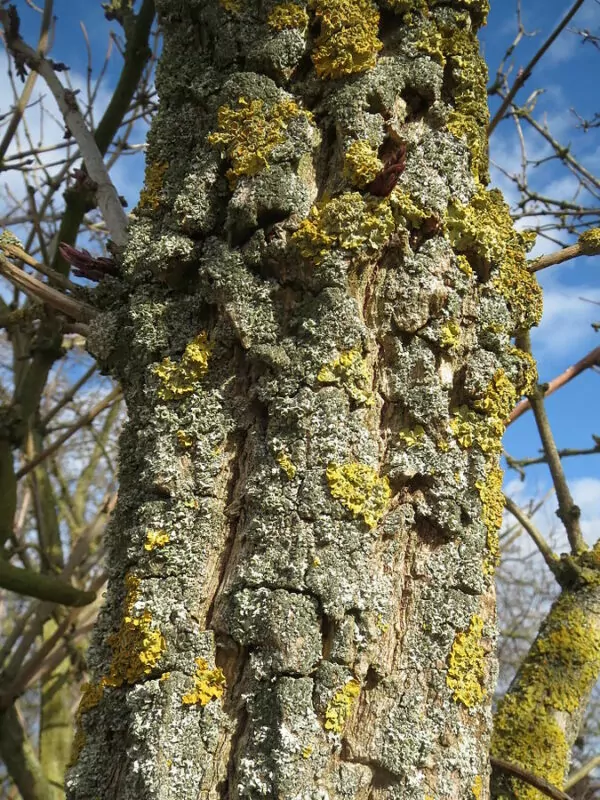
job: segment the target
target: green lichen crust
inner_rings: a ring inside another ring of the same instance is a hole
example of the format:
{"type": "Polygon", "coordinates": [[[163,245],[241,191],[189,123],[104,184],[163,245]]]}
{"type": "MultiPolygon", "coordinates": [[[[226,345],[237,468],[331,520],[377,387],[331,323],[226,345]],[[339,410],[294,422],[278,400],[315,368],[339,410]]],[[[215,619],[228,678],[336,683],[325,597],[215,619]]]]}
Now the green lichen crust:
{"type": "Polygon", "coordinates": [[[485,102],[474,60],[478,55],[475,34],[484,3],[399,3],[345,2],[278,3],[158,0],[165,47],[156,79],[161,104],[149,138],[147,194],[132,223],[120,279],[100,284],[88,347],[122,385],[129,415],[121,440],[119,502],[107,534],[109,585],[89,656],[92,676],[79,717],[81,733],[66,788],[69,800],[112,796],[132,800],[195,800],[199,797],[364,800],[370,797],[411,800],[487,797],[487,759],[495,669],[493,572],[500,514],[498,453],[507,413],[530,379],[531,366],[510,339],[531,321],[535,287],[524,274],[520,239],[509,230],[505,208],[474,173],[471,142],[448,127],[453,112],[485,102]],[[376,184],[381,163],[406,161],[395,186],[376,184]],[[442,36],[442,59],[423,46],[425,31],[442,36]]]}
{"type": "MultiPolygon", "coordinates": [[[[597,554],[593,554],[593,567],[582,565],[588,558],[583,556],[581,565],[585,576],[576,590],[565,590],[553,606],[539,634],[508,692],[500,704],[495,718],[492,754],[516,764],[562,788],[569,767],[571,750],[581,724],[582,716],[590,694],[600,675],[600,598],[597,554]]],[[[495,797],[509,796],[518,800],[542,800],[543,794],[524,782],[502,775],[495,778],[495,797]]]]}

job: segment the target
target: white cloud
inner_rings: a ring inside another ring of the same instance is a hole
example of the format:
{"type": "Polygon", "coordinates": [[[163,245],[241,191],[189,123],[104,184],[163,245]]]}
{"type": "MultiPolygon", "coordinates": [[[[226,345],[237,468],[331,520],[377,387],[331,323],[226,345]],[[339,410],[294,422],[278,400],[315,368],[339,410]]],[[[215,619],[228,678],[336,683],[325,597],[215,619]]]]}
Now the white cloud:
{"type": "Polygon", "coordinates": [[[574,501],[580,508],[582,513],[581,520],[581,524],[584,535],[589,544],[593,544],[600,539],[600,478],[594,477],[583,477],[572,481],[570,486],[574,501]]]}
{"type": "Polygon", "coordinates": [[[536,356],[561,360],[567,355],[583,357],[584,353],[577,350],[585,340],[594,336],[590,326],[592,322],[597,321],[600,316],[600,307],[581,298],[600,303],[600,288],[586,285],[570,286],[554,283],[544,291],[544,313],[540,326],[532,331],[532,339],[536,356]]]}

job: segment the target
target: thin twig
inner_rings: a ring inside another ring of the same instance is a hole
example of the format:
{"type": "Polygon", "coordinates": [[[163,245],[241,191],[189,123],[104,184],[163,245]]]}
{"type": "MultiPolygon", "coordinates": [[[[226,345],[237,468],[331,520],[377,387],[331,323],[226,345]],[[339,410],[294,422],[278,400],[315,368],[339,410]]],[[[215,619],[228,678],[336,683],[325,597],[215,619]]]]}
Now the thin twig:
{"type": "Polygon", "coordinates": [[[118,193],[111,180],[98,147],[92,134],[89,130],[79,109],[74,93],[64,87],[58,78],[51,62],[36,52],[11,30],[11,22],[7,11],[0,7],[0,20],[5,30],[7,47],[13,53],[18,55],[32,69],[42,76],[52,93],[64,118],[66,125],[78,144],[90,178],[95,184],[98,205],[107,225],[112,240],[119,246],[124,246],[127,240],[127,216],[120,202],[118,193]]]}
{"type": "MultiPolygon", "coordinates": [[[[32,72],[28,77],[20,96],[14,108],[12,118],[8,124],[0,145],[0,163],[4,162],[4,158],[25,111],[35,84],[37,77],[37,72],[32,72]]],[[[38,43],[37,52],[41,55],[45,54],[48,50],[50,39],[50,31],[52,23],[53,5],[53,0],[46,0],[44,7],[39,38],[38,43]]]]}
{"type": "Polygon", "coordinates": [[[569,790],[586,777],[593,770],[600,765],[600,755],[597,755],[589,760],[573,773],[568,778],[565,783],[565,789],[569,790]]]}
{"type": "Polygon", "coordinates": [[[61,288],[68,291],[81,291],[81,288],[72,282],[62,274],[38,261],[17,245],[0,241],[0,247],[6,255],[22,261],[50,279],[54,283],[61,288]]]}
{"type": "Polygon", "coordinates": [[[577,11],[583,4],[584,0],[577,0],[570,10],[557,26],[540,48],[524,69],[520,71],[512,87],[507,94],[498,110],[491,121],[488,127],[488,137],[492,133],[498,124],[502,119],[517,93],[531,75],[534,68],[556,39],[568,24],[577,11]]]}
{"type": "MultiPolygon", "coordinates": [[[[565,385],[587,369],[600,365],[600,347],[597,347],[577,362],[547,384],[544,394],[546,398],[565,385]]],[[[526,399],[518,403],[509,415],[508,424],[510,424],[531,408],[530,400],[526,399]]]]}
{"type": "Polygon", "coordinates": [[[554,785],[524,769],[518,765],[508,762],[502,759],[491,756],[490,761],[493,768],[506,772],[512,775],[534,787],[539,791],[554,800],[573,800],[570,796],[554,785]]]}
{"type": "Polygon", "coordinates": [[[22,467],[16,473],[15,478],[19,480],[60,447],[73,435],[83,427],[88,425],[103,411],[113,403],[121,399],[122,393],[120,387],[115,387],[106,397],[89,412],[82,417],[63,434],[54,441],[51,445],[22,467]]]}
{"type": "Polygon", "coordinates": [[[507,509],[515,518],[529,535],[534,542],[543,557],[545,562],[553,574],[558,578],[560,574],[560,560],[548,544],[539,530],[528,516],[526,516],[516,503],[509,497],[505,495],[505,505],[507,509]]]}
{"type": "MultiPolygon", "coordinates": [[[[558,504],[557,515],[564,525],[572,552],[576,554],[586,550],[587,546],[582,534],[580,522],[581,511],[574,501],[568,485],[545,408],[544,399],[544,393],[540,385],[536,385],[529,397],[530,404],[533,411],[543,448],[556,492],[558,504]]],[[[526,352],[531,353],[530,335],[527,333],[517,338],[517,345],[526,352]]]]}
{"type": "Polygon", "coordinates": [[[74,320],[86,322],[95,316],[96,312],[92,306],[68,296],[35,278],[14,265],[4,256],[0,253],[0,273],[11,283],[32,297],[63,313],[74,320]]]}

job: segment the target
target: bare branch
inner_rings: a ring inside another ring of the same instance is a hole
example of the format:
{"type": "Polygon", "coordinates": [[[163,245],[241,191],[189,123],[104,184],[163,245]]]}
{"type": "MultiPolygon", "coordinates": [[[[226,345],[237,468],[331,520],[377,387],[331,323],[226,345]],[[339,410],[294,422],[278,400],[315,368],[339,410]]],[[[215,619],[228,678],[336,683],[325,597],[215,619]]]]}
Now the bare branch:
{"type": "Polygon", "coordinates": [[[94,137],[88,128],[78,107],[74,92],[64,88],[57,76],[51,62],[36,52],[29,46],[12,30],[8,12],[0,7],[0,20],[5,30],[7,45],[10,51],[43,77],[55,98],[70,132],[76,139],[90,177],[96,186],[96,194],[99,207],[106,222],[112,240],[119,246],[124,246],[127,240],[127,216],[124,211],[117,191],[111,180],[94,137]]]}
{"type": "Polygon", "coordinates": [[[518,92],[531,75],[534,68],[556,39],[565,28],[578,10],[583,4],[584,0],[576,0],[571,9],[546,40],[524,69],[520,71],[512,87],[504,99],[501,105],[488,126],[488,135],[491,135],[498,124],[503,118],[507,110],[518,92]]]}

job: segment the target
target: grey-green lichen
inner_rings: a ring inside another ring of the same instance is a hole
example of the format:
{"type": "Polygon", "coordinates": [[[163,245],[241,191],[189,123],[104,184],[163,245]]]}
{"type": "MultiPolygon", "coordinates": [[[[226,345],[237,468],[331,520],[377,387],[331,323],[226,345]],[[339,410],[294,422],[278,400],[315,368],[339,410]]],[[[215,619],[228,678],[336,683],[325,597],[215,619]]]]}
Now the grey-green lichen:
{"type": "MultiPolygon", "coordinates": [[[[454,108],[450,113],[447,124],[447,129],[458,138],[464,138],[469,148],[473,173],[482,184],[487,183],[488,151],[486,127],[489,120],[489,112],[487,102],[487,67],[479,51],[479,45],[474,31],[467,25],[463,28],[438,25],[433,21],[421,29],[417,47],[436,61],[442,66],[450,69],[454,82],[454,108]]],[[[480,7],[481,16],[485,17],[489,8],[480,7]]]]}
{"type": "MultiPolygon", "coordinates": [[[[448,196],[468,202],[472,187],[466,148],[442,127],[449,111],[442,95],[442,69],[405,48],[405,36],[386,34],[386,54],[377,60],[377,28],[368,31],[373,48],[341,62],[332,47],[349,35],[347,18],[319,24],[338,4],[312,6],[310,35],[267,24],[274,1],[231,17],[213,3],[179,3],[177,15],[163,14],[165,36],[180,71],[165,63],[159,76],[162,108],[154,126],[157,158],[169,163],[167,202],[177,195],[176,221],[198,207],[188,233],[193,279],[176,293],[153,278],[135,285],[123,304],[128,333],[115,360],[131,413],[122,444],[122,502],[112,534],[113,575],[127,558],[155,575],[156,589],[140,592],[139,612],[151,598],[152,621],[169,642],[163,657],[143,680],[106,692],[105,701],[124,711],[123,730],[115,733],[122,796],[159,800],[167,789],[182,800],[211,789],[214,774],[225,774],[232,731],[220,701],[185,705],[181,698],[193,692],[194,659],[203,674],[222,658],[235,680],[232,705],[241,697],[247,713],[242,758],[236,761],[234,791],[243,796],[295,796],[306,787],[327,786],[332,798],[366,797],[374,771],[389,778],[389,791],[413,799],[466,796],[483,765],[487,702],[470,718],[444,682],[455,632],[467,630],[489,584],[481,573],[486,541],[479,492],[469,481],[483,477],[485,459],[478,448],[438,447],[465,364],[480,352],[482,340],[507,344],[510,316],[499,294],[459,270],[442,224],[448,196]],[[206,142],[218,130],[218,108],[260,98],[265,119],[285,97],[279,86],[291,87],[299,109],[317,99],[314,127],[292,115],[279,144],[254,162],[250,154],[228,193],[220,170],[234,169],[234,141],[206,142]],[[389,126],[408,138],[407,165],[391,198],[369,198],[361,157],[344,177],[342,158],[353,141],[371,142],[371,158],[389,126]],[[155,402],[163,383],[153,371],[158,356],[169,354],[169,374],[182,360],[183,348],[204,328],[214,344],[208,366],[179,402],[155,402]],[[290,82],[288,71],[306,55],[307,39],[314,56],[333,56],[321,65],[321,78],[351,77],[320,86],[304,63],[290,82]],[[148,529],[171,533],[172,544],[145,553],[145,536],[148,529]],[[440,342],[441,328],[455,319],[463,330],[456,348],[440,342]],[[350,764],[329,756],[341,733],[357,758],[350,764]],[[439,744],[444,730],[454,729],[464,716],[463,740],[454,747],[439,744]],[[290,43],[299,51],[279,68],[270,58],[290,43]],[[406,98],[419,97],[426,123],[407,113],[406,98]],[[208,37],[210,48],[188,48],[194,34],[208,37]],[[294,230],[308,264],[289,247],[294,230]],[[365,703],[356,699],[351,677],[365,687],[365,703]],[[347,708],[360,712],[361,726],[348,724],[347,708]],[[227,553],[226,585],[216,585],[227,553]],[[431,714],[426,698],[436,695],[441,704],[431,714]],[[335,129],[337,139],[329,157],[328,133],[335,129]],[[327,25],[335,34],[329,43],[320,38],[327,25]],[[319,126],[323,142],[304,134],[319,126]],[[393,666],[380,653],[394,647],[393,666]],[[401,626],[396,624],[398,608],[407,610],[401,626]],[[363,192],[343,192],[349,181],[363,192]],[[362,392],[377,400],[368,408],[362,392]]],[[[76,800],[100,796],[111,766],[93,746],[110,740],[112,729],[102,738],[104,703],[86,715],[96,730],[84,749],[90,760],[76,800]]],[[[148,264],[162,261],[149,218],[132,226],[129,256],[141,275],[148,264]]],[[[492,358],[463,400],[482,419],[475,406],[500,367],[513,379],[511,365],[492,358]]],[[[451,4],[434,5],[430,17],[451,24],[456,12],[451,4]]],[[[92,658],[96,671],[111,658],[104,641],[92,658]]],[[[114,598],[106,615],[114,631],[120,626],[114,598]]]]}

